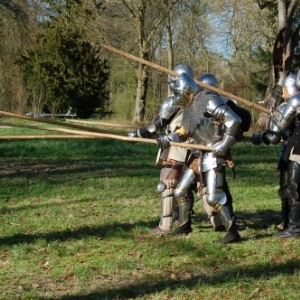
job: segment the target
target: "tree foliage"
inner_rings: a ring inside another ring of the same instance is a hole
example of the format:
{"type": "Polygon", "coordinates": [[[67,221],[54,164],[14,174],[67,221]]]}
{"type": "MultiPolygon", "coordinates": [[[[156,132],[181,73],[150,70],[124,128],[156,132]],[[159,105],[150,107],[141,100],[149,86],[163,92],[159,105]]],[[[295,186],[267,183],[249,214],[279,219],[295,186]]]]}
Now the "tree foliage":
{"type": "Polygon", "coordinates": [[[106,87],[109,74],[109,68],[106,59],[102,59],[98,48],[90,43],[87,39],[85,28],[76,26],[76,24],[72,24],[70,15],[78,13],[74,10],[74,6],[57,7],[57,14],[54,6],[51,12],[52,17],[41,25],[47,28],[44,32],[38,36],[37,44],[34,48],[28,51],[28,55],[22,57],[20,61],[24,71],[24,78],[27,86],[30,90],[29,104],[36,110],[40,110],[46,106],[53,112],[66,112],[70,105],[75,113],[80,117],[86,118],[92,115],[96,108],[104,109],[108,100],[108,91],[106,87]],[[44,99],[40,100],[42,96],[44,99]]]}
{"type": "Polygon", "coordinates": [[[139,57],[172,69],[177,64],[184,61],[192,66],[195,76],[208,72],[215,74],[218,79],[220,88],[251,101],[268,99],[266,106],[274,105],[272,90],[278,79],[274,80],[274,74],[280,78],[298,70],[300,50],[299,43],[299,20],[300,0],[283,1],[279,0],[226,0],[222,1],[172,0],[157,1],[133,0],[110,1],[106,0],[0,0],[0,106],[12,111],[22,111],[28,98],[32,109],[39,113],[45,103],[53,112],[65,110],[70,104],[80,112],[84,103],[92,102],[91,107],[108,106],[122,116],[135,122],[151,119],[168,91],[168,76],[136,62],[116,55],[100,47],[102,43],[108,44],[139,57]],[[22,68],[26,85],[20,80],[22,73],[15,63],[18,53],[23,53],[22,68]],[[110,65],[110,77],[106,75],[110,65]],[[110,91],[108,95],[106,85],[110,91]]]}

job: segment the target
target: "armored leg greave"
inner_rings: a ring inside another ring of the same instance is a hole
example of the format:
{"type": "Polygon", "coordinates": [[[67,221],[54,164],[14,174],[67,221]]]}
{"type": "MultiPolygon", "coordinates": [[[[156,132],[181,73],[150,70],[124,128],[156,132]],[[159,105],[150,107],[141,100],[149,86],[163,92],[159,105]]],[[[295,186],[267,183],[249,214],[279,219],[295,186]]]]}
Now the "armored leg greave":
{"type": "Polygon", "coordinates": [[[225,236],[219,240],[218,241],[218,242],[226,244],[235,242],[239,242],[241,239],[236,222],[236,217],[233,210],[232,200],[232,196],[229,190],[229,188],[225,177],[224,176],[223,190],[226,195],[226,202],[224,206],[227,210],[232,222],[230,228],[227,232],[225,236]]]}
{"type": "Polygon", "coordinates": [[[300,204],[299,200],[300,180],[300,165],[298,162],[290,161],[288,169],[289,181],[287,188],[285,190],[285,194],[288,200],[289,204],[289,212],[288,217],[287,228],[283,231],[274,235],[280,238],[290,238],[288,237],[296,238],[300,237],[300,204]]]}
{"type": "MultiPolygon", "coordinates": [[[[189,212],[192,216],[194,212],[193,208],[194,206],[194,199],[193,188],[191,187],[192,188],[188,188],[187,193],[185,198],[189,208],[189,212]]],[[[175,201],[175,208],[174,219],[176,222],[179,218],[179,208],[178,203],[179,202],[175,201]]]]}
{"type": "Polygon", "coordinates": [[[278,191],[278,195],[281,201],[281,223],[276,227],[280,230],[283,230],[287,228],[288,222],[288,217],[290,209],[290,202],[287,196],[286,190],[288,183],[288,174],[287,170],[282,168],[281,170],[280,168],[280,186],[278,191]]]}
{"type": "Polygon", "coordinates": [[[158,191],[162,192],[161,205],[161,214],[159,226],[162,230],[167,231],[171,231],[173,226],[174,219],[175,205],[174,190],[177,185],[183,169],[183,164],[177,163],[165,163],[162,168],[160,178],[160,182],[158,186],[158,191]]]}
{"type": "Polygon", "coordinates": [[[179,209],[179,226],[182,226],[188,222],[190,213],[189,210],[189,206],[185,198],[181,198],[177,200],[179,209]]]}
{"type": "Polygon", "coordinates": [[[188,204],[189,208],[189,212],[192,213],[193,211],[194,203],[194,199],[193,188],[191,187],[187,189],[186,200],[188,204]]]}
{"type": "Polygon", "coordinates": [[[174,192],[175,199],[177,200],[179,211],[179,226],[181,226],[187,223],[189,219],[189,205],[187,201],[186,202],[187,190],[188,190],[195,179],[194,171],[192,169],[188,169],[186,170],[185,170],[180,182],[174,192]]]}
{"type": "Polygon", "coordinates": [[[175,207],[174,188],[167,188],[163,191],[161,201],[161,214],[159,226],[162,229],[166,231],[171,231],[173,226],[173,216],[175,207]]]}
{"type": "Polygon", "coordinates": [[[210,170],[206,172],[207,196],[207,202],[218,214],[221,220],[228,232],[233,224],[233,218],[231,213],[229,207],[226,206],[227,200],[226,194],[223,189],[224,185],[224,171],[223,167],[219,172],[216,168],[210,170]]]}
{"type": "Polygon", "coordinates": [[[299,197],[300,187],[300,163],[291,161],[289,164],[288,172],[289,180],[289,184],[288,189],[290,189],[295,190],[292,192],[288,191],[287,195],[289,202],[290,207],[290,211],[288,219],[288,227],[292,227],[299,232],[300,232],[300,201],[299,197]]]}
{"type": "Polygon", "coordinates": [[[214,211],[213,207],[208,204],[207,201],[207,197],[206,188],[204,188],[201,192],[199,196],[204,209],[207,214],[209,220],[211,225],[216,229],[214,230],[220,230],[225,227],[224,226],[220,218],[220,217],[216,211],[214,211]]]}
{"type": "Polygon", "coordinates": [[[290,210],[289,217],[288,222],[289,220],[288,227],[289,228],[293,230],[293,232],[294,232],[299,234],[300,237],[300,203],[300,202],[296,201],[292,206],[290,210]]]}

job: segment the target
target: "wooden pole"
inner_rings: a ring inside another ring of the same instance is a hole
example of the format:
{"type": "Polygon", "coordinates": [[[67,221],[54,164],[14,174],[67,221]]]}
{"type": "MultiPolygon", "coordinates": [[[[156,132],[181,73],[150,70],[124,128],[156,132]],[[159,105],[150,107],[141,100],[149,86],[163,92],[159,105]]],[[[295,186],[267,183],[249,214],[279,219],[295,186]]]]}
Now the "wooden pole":
{"type": "MultiPolygon", "coordinates": [[[[201,82],[195,79],[195,81],[198,85],[202,87],[216,92],[221,95],[225,96],[236,101],[244,104],[249,107],[254,108],[261,111],[266,113],[270,113],[269,109],[257,104],[239,97],[225,91],[219,88],[214,87],[201,82]]],[[[103,45],[102,43],[101,47],[116,53],[122,56],[129,58],[138,62],[149,66],[155,69],[174,76],[180,75],[176,72],[163,67],[156,64],[135,56],[125,52],[117,49],[109,45],[103,45]]]]}
{"type": "MultiPolygon", "coordinates": [[[[98,138],[116,139],[125,141],[130,142],[139,142],[146,143],[157,144],[157,141],[153,139],[149,139],[143,138],[132,137],[114,134],[100,133],[83,131],[67,129],[65,128],[47,127],[43,127],[42,126],[43,130],[54,131],[73,134],[87,137],[98,138]]],[[[173,146],[183,147],[184,148],[197,149],[206,150],[210,151],[214,149],[213,147],[209,147],[207,146],[194,144],[180,143],[171,142],[170,144],[173,146]]],[[[22,125],[19,127],[27,127],[33,129],[40,129],[40,127],[38,126],[30,125],[26,125],[22,126],[22,125]]],[[[7,125],[5,126],[9,126],[10,123],[2,122],[0,124],[7,125]]],[[[15,126],[18,128],[19,124],[15,126]]]]}
{"type": "Polygon", "coordinates": [[[25,128],[39,130],[44,130],[49,131],[50,128],[52,130],[50,131],[55,131],[55,127],[51,127],[49,128],[41,126],[32,125],[28,124],[20,124],[16,123],[2,122],[0,120],[0,126],[5,126],[21,128],[25,128]]]}
{"type": "Polygon", "coordinates": [[[77,129],[84,130],[91,132],[100,133],[111,134],[123,136],[124,135],[120,134],[110,131],[94,128],[72,124],[64,122],[60,122],[52,120],[49,120],[41,118],[37,118],[29,117],[25,115],[21,115],[19,114],[2,111],[0,109],[0,115],[1,115],[18,119],[22,119],[31,121],[55,125],[65,127],[77,129]]]}
{"type": "MultiPolygon", "coordinates": [[[[80,134],[85,135],[99,137],[111,139],[116,139],[125,141],[130,142],[139,142],[146,143],[157,144],[157,141],[153,139],[140,138],[136,137],[120,136],[121,135],[107,134],[97,133],[87,132],[75,130],[63,129],[59,129],[59,131],[68,133],[72,133],[80,135],[80,134]]],[[[170,142],[170,145],[175,146],[186,148],[194,149],[198,149],[211,151],[215,148],[211,147],[202,145],[192,144],[182,143],[170,142]]]]}
{"type": "Polygon", "coordinates": [[[136,129],[138,128],[137,126],[121,125],[110,123],[94,121],[88,121],[73,119],[66,119],[66,122],[82,124],[87,124],[103,126],[118,128],[132,129],[136,129]]]}
{"type": "Polygon", "coordinates": [[[49,139],[99,139],[99,137],[88,136],[80,135],[21,135],[23,136],[17,135],[3,135],[5,136],[0,136],[0,140],[21,140],[40,139],[46,140],[49,139]]]}

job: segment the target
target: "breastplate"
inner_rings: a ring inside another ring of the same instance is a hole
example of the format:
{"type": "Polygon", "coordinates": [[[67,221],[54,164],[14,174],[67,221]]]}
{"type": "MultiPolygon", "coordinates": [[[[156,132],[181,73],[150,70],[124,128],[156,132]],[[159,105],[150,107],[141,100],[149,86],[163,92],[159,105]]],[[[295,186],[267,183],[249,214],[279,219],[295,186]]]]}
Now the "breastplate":
{"type": "Polygon", "coordinates": [[[213,145],[222,139],[223,133],[222,127],[214,118],[210,118],[202,117],[199,121],[192,135],[193,139],[194,139],[195,143],[209,146],[213,145]]]}

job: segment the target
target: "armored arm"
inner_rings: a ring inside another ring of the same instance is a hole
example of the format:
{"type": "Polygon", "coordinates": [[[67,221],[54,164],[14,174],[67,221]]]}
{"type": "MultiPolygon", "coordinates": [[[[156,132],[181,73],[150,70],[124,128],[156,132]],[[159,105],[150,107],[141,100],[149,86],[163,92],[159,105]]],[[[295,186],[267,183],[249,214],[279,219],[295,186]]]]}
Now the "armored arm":
{"type": "Polygon", "coordinates": [[[211,98],[207,105],[206,109],[209,114],[223,122],[224,128],[224,132],[223,139],[215,145],[214,153],[218,156],[224,156],[229,149],[235,142],[235,136],[241,123],[241,118],[228,107],[221,98],[215,95],[211,95],[211,98]]]}
{"type": "Polygon", "coordinates": [[[163,102],[160,108],[158,115],[154,118],[152,122],[145,126],[138,128],[138,129],[128,133],[129,136],[134,137],[149,138],[156,137],[158,132],[163,131],[170,122],[178,109],[178,108],[174,107],[173,104],[173,97],[167,97],[163,102]]]}
{"type": "Polygon", "coordinates": [[[264,133],[260,134],[253,134],[252,137],[252,143],[255,145],[259,145],[262,143],[267,144],[265,145],[273,144],[277,144],[281,141],[282,133],[279,129],[275,124],[271,118],[269,125],[269,129],[267,129],[264,133]]]}
{"type": "Polygon", "coordinates": [[[226,104],[228,106],[240,117],[242,122],[237,131],[235,135],[236,141],[236,142],[240,142],[244,140],[244,135],[243,137],[244,132],[248,132],[250,128],[252,119],[251,114],[248,110],[240,106],[238,106],[235,100],[229,99],[225,97],[221,97],[222,99],[226,99],[224,101],[226,104]]]}
{"type": "Polygon", "coordinates": [[[260,134],[253,134],[252,137],[252,143],[255,145],[259,145],[263,143],[267,145],[272,144],[278,144],[284,136],[284,132],[282,132],[276,124],[275,121],[274,116],[275,115],[278,116],[280,115],[280,119],[282,117],[284,109],[285,109],[286,105],[285,101],[276,109],[274,115],[272,115],[271,115],[267,118],[266,125],[267,130],[264,133],[260,134]]]}
{"type": "Polygon", "coordinates": [[[157,140],[157,146],[161,149],[168,149],[170,146],[170,142],[180,142],[180,138],[179,135],[173,132],[172,132],[168,134],[160,133],[159,134],[157,140]]]}
{"type": "Polygon", "coordinates": [[[170,142],[182,142],[186,140],[187,136],[183,126],[181,126],[174,131],[176,132],[171,132],[167,134],[161,133],[158,136],[157,140],[157,144],[160,149],[168,149],[170,146],[170,142]]]}
{"type": "Polygon", "coordinates": [[[276,126],[278,127],[280,131],[284,131],[288,129],[290,125],[294,120],[300,113],[300,98],[299,94],[291,97],[287,102],[282,113],[280,110],[275,110],[273,114],[273,119],[276,126]]]}
{"type": "Polygon", "coordinates": [[[154,122],[147,124],[149,125],[144,126],[132,131],[128,132],[128,136],[134,137],[149,138],[153,137],[157,133],[159,126],[160,128],[160,123],[158,119],[158,117],[157,117],[152,121],[154,122]]]}
{"type": "Polygon", "coordinates": [[[156,135],[162,125],[162,123],[158,115],[152,122],[145,126],[139,128],[135,130],[128,133],[128,136],[132,137],[151,138],[156,135]]]}
{"type": "Polygon", "coordinates": [[[269,130],[265,130],[267,131],[261,134],[257,134],[257,133],[252,135],[252,143],[255,145],[259,145],[262,143],[266,144],[267,145],[272,144],[276,144],[280,142],[281,138],[281,132],[279,131],[269,130]]]}

